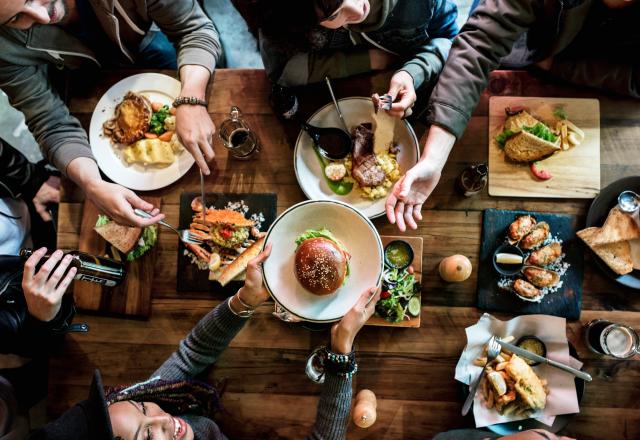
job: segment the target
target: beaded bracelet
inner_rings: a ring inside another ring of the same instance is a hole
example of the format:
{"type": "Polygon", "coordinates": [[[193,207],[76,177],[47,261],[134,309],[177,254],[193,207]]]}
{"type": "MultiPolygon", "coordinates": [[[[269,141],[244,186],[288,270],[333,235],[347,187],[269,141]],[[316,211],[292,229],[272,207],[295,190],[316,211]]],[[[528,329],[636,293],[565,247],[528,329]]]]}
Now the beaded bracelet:
{"type": "Polygon", "coordinates": [[[324,367],[326,371],[330,372],[342,377],[350,378],[357,372],[358,368],[355,357],[355,350],[347,354],[338,354],[331,351],[326,347],[324,348],[325,354],[324,367]]]}

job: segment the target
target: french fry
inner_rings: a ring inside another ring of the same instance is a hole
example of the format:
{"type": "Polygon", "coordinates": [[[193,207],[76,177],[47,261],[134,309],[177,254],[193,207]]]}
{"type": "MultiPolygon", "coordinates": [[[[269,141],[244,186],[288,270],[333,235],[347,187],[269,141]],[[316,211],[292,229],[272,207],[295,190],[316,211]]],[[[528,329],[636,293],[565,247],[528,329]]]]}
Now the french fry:
{"type": "Polygon", "coordinates": [[[511,355],[507,353],[502,353],[502,357],[506,360],[504,361],[509,361],[511,359],[511,355]]]}
{"type": "Polygon", "coordinates": [[[495,368],[496,371],[500,371],[505,369],[509,362],[505,361],[498,363],[495,368]]]}
{"type": "Polygon", "coordinates": [[[505,362],[504,356],[503,358],[501,354],[497,356],[495,360],[496,360],[497,364],[499,364],[505,362]]]}
{"type": "Polygon", "coordinates": [[[561,146],[563,150],[567,150],[570,146],[568,140],[568,134],[567,125],[563,123],[562,125],[561,123],[561,146]]]}
{"type": "Polygon", "coordinates": [[[487,358],[485,357],[477,357],[473,362],[474,365],[482,367],[487,363],[487,358]]]}
{"type": "Polygon", "coordinates": [[[504,342],[510,343],[516,338],[512,335],[510,335],[500,339],[504,342]]]}
{"type": "Polygon", "coordinates": [[[495,400],[495,396],[492,390],[489,390],[486,402],[487,408],[491,409],[494,405],[495,400]]]}

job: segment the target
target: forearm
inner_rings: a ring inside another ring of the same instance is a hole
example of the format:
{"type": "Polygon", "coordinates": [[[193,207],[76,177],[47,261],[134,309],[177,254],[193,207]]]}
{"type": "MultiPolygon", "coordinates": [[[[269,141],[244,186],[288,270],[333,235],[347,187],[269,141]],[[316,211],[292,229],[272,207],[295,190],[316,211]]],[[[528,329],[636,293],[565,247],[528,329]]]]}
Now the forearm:
{"type": "Polygon", "coordinates": [[[0,197],[23,198],[26,200],[32,200],[40,187],[47,179],[47,173],[43,166],[30,163],[20,152],[4,142],[0,138],[0,197]]]}
{"type": "Polygon", "coordinates": [[[419,163],[423,164],[427,164],[431,167],[441,170],[444,166],[455,143],[456,139],[454,135],[445,129],[437,125],[432,125],[429,130],[428,135],[419,163]]]}
{"type": "Polygon", "coordinates": [[[186,338],[181,341],[178,348],[152,376],[160,376],[166,380],[179,380],[192,378],[214,363],[230,342],[246,323],[247,319],[239,317],[232,313],[226,299],[199,321],[186,338]]]}
{"type": "Polygon", "coordinates": [[[206,99],[206,90],[211,74],[207,69],[199,65],[185,65],[180,68],[181,91],[180,96],[190,97],[192,96],[204,100],[206,99]]]}
{"type": "Polygon", "coordinates": [[[626,65],[613,63],[607,60],[601,59],[555,59],[549,72],[555,76],[575,84],[579,84],[606,90],[612,91],[619,94],[636,97],[640,97],[640,69],[635,67],[630,63],[626,65]]]}
{"type": "Polygon", "coordinates": [[[99,171],[97,164],[93,159],[85,157],[80,157],[71,161],[67,167],[67,176],[73,181],[86,193],[90,193],[96,185],[102,182],[102,178],[99,171]]]}
{"type": "Polygon", "coordinates": [[[311,440],[327,440],[344,439],[346,435],[352,398],[352,379],[349,377],[344,377],[329,373],[326,373],[324,382],[318,406],[316,420],[311,433],[308,438],[311,440]]]}

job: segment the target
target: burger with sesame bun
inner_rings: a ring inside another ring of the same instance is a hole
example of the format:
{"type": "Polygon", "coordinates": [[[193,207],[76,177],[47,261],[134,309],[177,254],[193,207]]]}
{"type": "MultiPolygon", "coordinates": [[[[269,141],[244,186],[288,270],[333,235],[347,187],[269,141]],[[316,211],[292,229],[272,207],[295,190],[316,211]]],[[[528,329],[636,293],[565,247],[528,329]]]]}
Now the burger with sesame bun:
{"type": "Polygon", "coordinates": [[[334,237],[330,231],[324,228],[319,230],[307,230],[296,239],[297,248],[295,258],[295,273],[298,280],[306,290],[316,295],[329,295],[335,293],[344,283],[349,274],[349,263],[350,255],[342,243],[334,237]]]}

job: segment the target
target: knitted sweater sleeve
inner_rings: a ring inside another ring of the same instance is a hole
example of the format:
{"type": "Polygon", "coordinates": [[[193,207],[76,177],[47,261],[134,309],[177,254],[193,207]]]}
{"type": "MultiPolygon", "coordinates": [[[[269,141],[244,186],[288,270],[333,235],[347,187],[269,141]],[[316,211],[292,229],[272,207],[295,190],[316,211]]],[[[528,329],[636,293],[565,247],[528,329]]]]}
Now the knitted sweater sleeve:
{"type": "Polygon", "coordinates": [[[217,361],[221,353],[226,349],[230,342],[246,323],[247,319],[239,317],[231,312],[227,299],[202,318],[191,331],[187,337],[180,342],[178,348],[151,377],[161,376],[163,380],[183,380],[192,378],[217,361]]]}
{"type": "Polygon", "coordinates": [[[316,421],[310,434],[307,438],[309,440],[339,440],[345,438],[347,429],[352,398],[352,379],[335,375],[336,374],[327,373],[319,401],[317,412],[316,421]]]}

